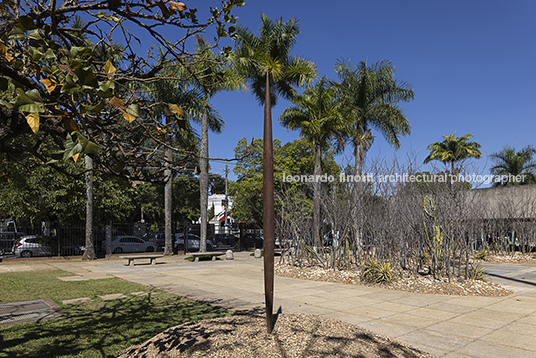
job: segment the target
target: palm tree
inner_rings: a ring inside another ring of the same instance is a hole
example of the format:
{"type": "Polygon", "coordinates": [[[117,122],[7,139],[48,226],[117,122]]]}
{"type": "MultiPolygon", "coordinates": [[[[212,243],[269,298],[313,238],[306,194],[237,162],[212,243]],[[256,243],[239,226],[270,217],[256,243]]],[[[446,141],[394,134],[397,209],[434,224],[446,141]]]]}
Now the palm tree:
{"type": "Polygon", "coordinates": [[[171,224],[172,218],[172,202],[171,204],[173,174],[172,169],[174,160],[172,146],[191,150],[197,140],[194,132],[190,125],[189,120],[200,122],[202,117],[206,114],[207,124],[213,131],[221,131],[223,123],[217,112],[209,107],[202,92],[194,88],[190,88],[186,80],[173,79],[178,77],[175,68],[170,67],[162,71],[159,75],[164,77],[168,76],[172,79],[163,79],[147,86],[148,96],[157,106],[154,112],[157,118],[161,120],[165,117],[165,135],[164,158],[167,168],[164,174],[165,185],[164,190],[165,222],[165,245],[164,254],[169,255],[173,253],[171,224]],[[170,132],[174,134],[172,139],[170,132]]]}
{"type": "Polygon", "coordinates": [[[494,175],[493,187],[502,186],[520,185],[527,184],[532,184],[536,183],[536,162],[533,157],[536,153],[536,149],[529,145],[517,152],[514,147],[505,146],[500,152],[491,154],[490,157],[493,161],[495,165],[490,170],[492,175],[494,175]],[[522,175],[526,176],[522,182],[512,181],[510,178],[518,175],[522,175]]]}
{"type": "MultiPolygon", "coordinates": [[[[210,44],[203,40],[198,43],[199,59],[187,64],[185,68],[186,72],[192,76],[192,83],[203,92],[204,100],[201,122],[202,123],[199,166],[200,166],[200,213],[201,217],[200,244],[200,252],[206,252],[206,247],[208,212],[208,190],[209,182],[208,167],[209,147],[208,143],[209,115],[210,108],[208,104],[209,99],[218,92],[224,90],[234,90],[242,87],[243,79],[235,72],[230,70],[222,56],[216,56],[211,49],[210,44]]],[[[210,129],[217,133],[221,133],[221,127],[213,127],[210,129]]]]}
{"type": "Polygon", "coordinates": [[[344,114],[348,123],[347,136],[353,145],[355,160],[355,175],[360,177],[366,152],[371,146],[373,139],[371,127],[379,131],[391,146],[399,150],[400,146],[399,136],[409,135],[411,131],[410,125],[403,111],[397,104],[402,101],[407,102],[414,99],[414,93],[410,84],[394,80],[395,68],[393,63],[385,60],[378,62],[371,67],[362,61],[353,69],[351,63],[344,59],[337,62],[335,69],[340,81],[336,86],[344,109],[344,114]]]}
{"type": "Polygon", "coordinates": [[[291,98],[295,93],[292,85],[305,86],[316,76],[315,65],[310,61],[290,55],[299,31],[296,18],[292,18],[285,22],[281,19],[274,21],[268,19],[265,15],[261,15],[262,24],[259,30],[260,36],[255,36],[248,28],[239,26],[234,36],[236,42],[234,55],[235,67],[238,73],[242,74],[250,85],[255,96],[264,107],[263,186],[263,217],[265,290],[267,327],[268,333],[272,332],[273,296],[274,217],[273,168],[273,153],[271,107],[275,105],[279,94],[285,98],[291,98]]]}
{"type": "MultiPolygon", "coordinates": [[[[471,133],[460,137],[455,137],[456,131],[450,136],[443,135],[444,140],[440,142],[435,142],[429,145],[426,149],[430,150],[430,154],[425,158],[424,163],[428,163],[433,160],[437,160],[446,165],[450,163],[452,176],[456,172],[455,164],[463,161],[469,158],[481,159],[481,153],[479,149],[482,146],[476,142],[469,142],[469,139],[473,137],[471,133]]],[[[462,168],[458,168],[459,171],[462,168]]]]}
{"type": "MultiPolygon", "coordinates": [[[[292,98],[292,102],[296,105],[285,109],[279,118],[280,123],[288,128],[286,129],[300,130],[300,135],[305,138],[312,146],[314,150],[314,174],[315,178],[319,178],[322,174],[322,151],[330,146],[330,141],[340,135],[343,124],[343,119],[339,109],[340,105],[335,100],[335,88],[331,86],[327,78],[323,77],[314,85],[306,88],[302,95],[298,95],[292,98]]],[[[320,210],[321,206],[320,193],[320,181],[315,180],[313,184],[314,230],[314,241],[316,246],[321,246],[320,227],[320,210]]]]}

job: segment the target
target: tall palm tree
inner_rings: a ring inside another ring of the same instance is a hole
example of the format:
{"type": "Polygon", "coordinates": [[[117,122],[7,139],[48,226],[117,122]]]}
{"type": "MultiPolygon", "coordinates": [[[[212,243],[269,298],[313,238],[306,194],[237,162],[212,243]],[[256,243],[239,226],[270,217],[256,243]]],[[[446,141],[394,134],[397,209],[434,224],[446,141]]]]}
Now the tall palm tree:
{"type": "Polygon", "coordinates": [[[500,152],[491,154],[490,157],[493,161],[495,165],[490,169],[492,176],[494,174],[493,187],[529,184],[536,184],[536,162],[534,158],[536,154],[536,149],[529,145],[517,152],[514,147],[505,146],[500,152]],[[524,181],[520,182],[510,180],[511,176],[516,176],[518,175],[525,175],[524,181]],[[498,180],[501,178],[505,178],[502,180],[498,180]]]}
{"type": "Polygon", "coordinates": [[[234,36],[236,42],[234,55],[235,67],[238,73],[242,74],[250,85],[255,96],[264,107],[263,188],[263,215],[265,290],[267,327],[268,333],[272,331],[273,297],[274,213],[273,174],[273,153],[271,107],[275,105],[279,94],[285,98],[291,98],[295,93],[292,85],[304,86],[317,76],[315,66],[312,62],[289,54],[296,42],[296,36],[300,33],[296,18],[292,18],[285,22],[280,19],[274,22],[264,15],[261,15],[262,24],[259,30],[259,36],[254,35],[248,28],[239,26],[234,36]]]}
{"type": "MultiPolygon", "coordinates": [[[[202,125],[201,135],[199,164],[200,168],[200,213],[201,217],[200,244],[200,252],[206,252],[206,247],[208,212],[208,195],[209,177],[208,173],[209,141],[208,135],[209,123],[209,100],[218,92],[225,90],[235,90],[241,88],[243,83],[243,78],[234,71],[229,68],[224,57],[220,56],[214,54],[209,43],[203,40],[198,43],[198,51],[200,54],[196,60],[186,64],[184,69],[187,75],[191,75],[193,84],[203,92],[204,102],[201,121],[202,125]]],[[[221,127],[213,127],[210,129],[217,133],[221,133],[221,127]]]]}
{"type": "Polygon", "coordinates": [[[474,136],[471,134],[467,134],[460,137],[455,137],[456,131],[450,136],[443,135],[444,140],[440,142],[435,142],[429,145],[426,149],[430,150],[430,154],[425,158],[424,163],[428,163],[433,160],[441,161],[445,165],[450,164],[451,168],[451,175],[455,174],[456,170],[460,170],[461,168],[455,168],[455,164],[463,161],[469,158],[481,159],[481,153],[479,149],[482,146],[476,142],[471,142],[468,140],[474,136]]]}
{"type": "Polygon", "coordinates": [[[371,146],[373,139],[371,128],[375,128],[381,133],[390,145],[397,149],[400,147],[399,136],[410,135],[411,127],[403,111],[397,104],[402,101],[407,102],[414,99],[414,93],[410,84],[394,79],[395,67],[393,63],[386,60],[378,62],[372,66],[368,66],[363,60],[354,69],[349,60],[344,59],[337,61],[335,69],[340,81],[336,86],[342,103],[345,109],[344,114],[348,123],[347,134],[354,148],[355,164],[355,175],[360,177],[366,152],[371,146]]]}
{"type": "MultiPolygon", "coordinates": [[[[291,100],[295,105],[285,109],[279,118],[280,123],[288,129],[299,130],[301,136],[305,138],[312,146],[314,151],[314,174],[315,178],[319,178],[322,174],[322,151],[330,146],[330,140],[340,138],[343,122],[343,118],[339,110],[340,103],[336,102],[335,89],[330,83],[326,77],[322,77],[316,84],[306,88],[302,95],[295,96],[291,100]]],[[[316,179],[313,183],[314,231],[314,241],[316,246],[321,246],[320,227],[320,211],[321,207],[320,192],[320,181],[316,179]]]]}
{"type": "Polygon", "coordinates": [[[191,150],[197,140],[194,130],[190,126],[190,120],[200,123],[204,113],[206,114],[207,124],[213,131],[221,131],[223,122],[216,111],[212,110],[204,99],[203,93],[198,89],[189,87],[189,83],[183,80],[178,80],[175,68],[170,67],[162,71],[159,75],[167,78],[147,86],[147,97],[156,104],[154,114],[160,120],[166,119],[164,124],[167,128],[165,132],[164,161],[168,167],[165,172],[164,200],[165,212],[165,245],[164,254],[169,255],[173,253],[171,223],[172,205],[171,201],[172,193],[172,183],[174,175],[172,169],[174,160],[172,146],[191,150]]]}

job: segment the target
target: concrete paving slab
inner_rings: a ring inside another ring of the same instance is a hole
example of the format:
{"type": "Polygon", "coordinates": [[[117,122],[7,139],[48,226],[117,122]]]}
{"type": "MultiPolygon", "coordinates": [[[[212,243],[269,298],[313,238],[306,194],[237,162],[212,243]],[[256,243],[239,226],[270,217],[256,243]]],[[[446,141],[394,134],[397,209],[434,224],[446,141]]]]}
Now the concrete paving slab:
{"type": "Polygon", "coordinates": [[[57,279],[67,282],[74,281],[88,281],[89,279],[89,278],[82,276],[58,276],[57,279]]]}
{"type": "Polygon", "coordinates": [[[137,291],[139,292],[135,292],[129,293],[133,296],[138,297],[150,295],[154,295],[158,293],[159,292],[151,291],[137,291]]]}
{"type": "Polygon", "coordinates": [[[83,298],[79,298],[64,300],[63,299],[62,304],[66,305],[69,304],[74,304],[87,302],[92,301],[92,299],[88,297],[81,297],[83,298]]]}
{"type": "Polygon", "coordinates": [[[113,300],[117,299],[128,298],[128,296],[121,294],[110,294],[106,295],[98,295],[97,297],[101,298],[103,300],[113,300]]]}
{"type": "Polygon", "coordinates": [[[483,341],[487,341],[493,343],[501,342],[503,345],[524,350],[536,351],[536,341],[534,338],[534,332],[527,332],[530,334],[523,334],[521,333],[502,330],[498,331],[494,331],[483,337],[482,338],[483,341]]]}
{"type": "Polygon", "coordinates": [[[460,315],[450,320],[453,322],[477,326],[478,327],[487,328],[495,330],[504,327],[504,326],[513,322],[524,316],[520,314],[511,314],[507,315],[503,312],[492,310],[484,309],[481,309],[461,315],[460,315]]]}
{"type": "Polygon", "coordinates": [[[493,329],[467,324],[465,324],[451,320],[436,323],[425,328],[428,330],[438,332],[450,332],[451,335],[460,337],[465,338],[469,338],[474,339],[483,337],[488,334],[494,331],[493,329]]]}
{"type": "Polygon", "coordinates": [[[441,322],[441,321],[435,318],[429,317],[425,317],[419,316],[412,314],[412,312],[407,313],[398,313],[381,319],[385,321],[397,324],[400,324],[411,327],[414,331],[417,328],[423,328],[427,327],[432,326],[441,322]]]}
{"type": "Polygon", "coordinates": [[[453,353],[455,357],[457,353],[459,357],[467,356],[474,357],[486,357],[509,358],[534,358],[534,351],[526,350],[504,345],[497,342],[493,342],[482,340],[477,340],[467,344],[454,352],[453,353]]]}

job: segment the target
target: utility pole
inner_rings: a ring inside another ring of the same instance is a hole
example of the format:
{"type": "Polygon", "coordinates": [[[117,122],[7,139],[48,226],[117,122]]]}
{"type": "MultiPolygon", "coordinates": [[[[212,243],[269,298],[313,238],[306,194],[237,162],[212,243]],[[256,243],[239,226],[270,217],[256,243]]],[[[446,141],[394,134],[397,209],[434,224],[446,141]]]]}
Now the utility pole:
{"type": "Polygon", "coordinates": [[[228,219],[227,215],[228,207],[228,165],[226,165],[225,172],[225,192],[224,211],[224,233],[227,233],[227,229],[228,219]]]}

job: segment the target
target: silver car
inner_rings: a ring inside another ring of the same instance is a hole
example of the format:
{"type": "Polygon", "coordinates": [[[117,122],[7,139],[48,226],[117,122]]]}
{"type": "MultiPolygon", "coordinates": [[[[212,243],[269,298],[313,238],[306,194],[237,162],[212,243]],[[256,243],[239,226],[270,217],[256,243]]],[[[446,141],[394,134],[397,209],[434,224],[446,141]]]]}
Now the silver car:
{"type": "Polygon", "coordinates": [[[147,241],[135,236],[126,236],[119,236],[111,242],[111,247],[112,253],[119,254],[125,252],[153,252],[155,251],[153,242],[147,241]]]}
{"type": "Polygon", "coordinates": [[[22,257],[45,256],[51,256],[52,252],[51,248],[44,243],[44,238],[37,235],[30,235],[20,238],[15,244],[12,250],[13,254],[17,257],[22,257]]]}

